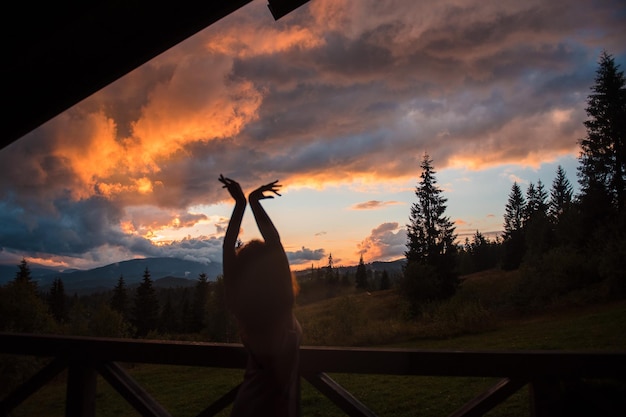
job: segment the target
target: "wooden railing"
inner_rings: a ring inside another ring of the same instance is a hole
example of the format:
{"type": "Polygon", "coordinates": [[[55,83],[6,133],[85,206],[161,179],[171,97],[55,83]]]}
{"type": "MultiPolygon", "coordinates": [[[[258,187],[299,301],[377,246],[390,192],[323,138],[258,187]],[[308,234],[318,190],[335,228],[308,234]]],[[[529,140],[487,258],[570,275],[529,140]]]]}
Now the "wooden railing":
{"type": "MultiPolygon", "coordinates": [[[[598,353],[551,351],[482,352],[472,351],[436,351],[404,349],[335,348],[331,347],[301,347],[300,375],[350,416],[376,416],[373,412],[327,375],[334,373],[440,376],[491,377],[501,378],[496,384],[452,414],[454,417],[483,415],[525,386],[529,386],[531,415],[538,417],[561,415],[562,403],[559,386],[560,381],[576,378],[606,378],[623,380],[626,373],[626,352],[598,353]]],[[[95,416],[96,382],[98,373],[115,389],[143,416],[171,416],[118,363],[142,363],[196,366],[220,368],[245,368],[247,354],[241,345],[148,340],[141,340],[0,333],[0,353],[53,358],[50,362],[28,380],[0,401],[0,416],[4,416],[60,373],[67,369],[66,416],[95,416]]],[[[233,402],[238,386],[234,388],[201,412],[198,417],[214,416],[233,402]]]]}

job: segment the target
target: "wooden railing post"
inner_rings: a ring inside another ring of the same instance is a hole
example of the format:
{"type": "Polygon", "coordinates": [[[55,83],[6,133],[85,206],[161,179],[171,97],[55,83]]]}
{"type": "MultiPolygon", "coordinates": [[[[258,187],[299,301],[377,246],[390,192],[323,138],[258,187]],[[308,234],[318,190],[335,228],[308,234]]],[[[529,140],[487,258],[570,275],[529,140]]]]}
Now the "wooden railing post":
{"type": "Polygon", "coordinates": [[[559,379],[553,377],[546,377],[534,380],[529,384],[531,417],[559,417],[563,415],[563,409],[562,398],[559,379]]]}
{"type": "Polygon", "coordinates": [[[69,361],[67,381],[66,406],[66,417],[95,417],[96,390],[97,374],[95,367],[87,360],[80,360],[74,359],[69,361]]]}

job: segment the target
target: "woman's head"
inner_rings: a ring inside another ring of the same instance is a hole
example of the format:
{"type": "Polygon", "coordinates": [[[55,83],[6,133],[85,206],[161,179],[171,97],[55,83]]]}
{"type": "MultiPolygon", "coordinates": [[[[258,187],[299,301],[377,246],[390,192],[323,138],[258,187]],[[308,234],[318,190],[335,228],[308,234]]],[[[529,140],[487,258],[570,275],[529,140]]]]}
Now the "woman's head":
{"type": "Polygon", "coordinates": [[[272,320],[290,311],[293,306],[294,298],[294,291],[292,276],[286,256],[282,247],[276,247],[259,240],[253,240],[237,249],[235,261],[235,271],[232,292],[229,296],[235,315],[242,321],[251,326],[261,325],[265,323],[270,324],[272,320]]]}

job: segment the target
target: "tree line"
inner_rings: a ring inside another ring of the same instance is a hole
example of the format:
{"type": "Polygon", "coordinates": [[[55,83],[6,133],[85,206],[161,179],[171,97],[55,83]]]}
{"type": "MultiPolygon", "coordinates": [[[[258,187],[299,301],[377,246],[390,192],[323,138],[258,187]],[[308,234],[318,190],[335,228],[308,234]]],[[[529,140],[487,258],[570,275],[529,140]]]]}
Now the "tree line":
{"type": "Polygon", "coordinates": [[[14,279],[0,288],[0,331],[67,334],[112,337],[154,337],[158,335],[163,338],[200,338],[213,341],[232,342],[236,341],[236,328],[225,308],[223,282],[221,276],[214,282],[208,280],[207,274],[200,274],[193,287],[155,288],[148,267],[144,271],[141,283],[131,289],[121,275],[114,288],[109,291],[80,296],[66,294],[62,279],[57,277],[48,291],[41,291],[31,275],[27,260],[22,260],[14,279]]]}
{"type": "Polygon", "coordinates": [[[415,191],[417,201],[412,205],[407,230],[406,264],[400,287],[401,293],[410,303],[413,314],[419,314],[427,303],[452,297],[460,283],[460,275],[496,267],[508,271],[519,270],[523,279],[515,300],[520,307],[532,308],[544,305],[556,297],[591,287],[603,298],[622,297],[626,294],[626,210],[626,92],[624,75],[612,56],[605,51],[601,54],[594,84],[587,99],[586,136],[578,141],[580,148],[577,174],[580,192],[576,195],[564,169],[559,165],[549,192],[541,180],[529,183],[525,192],[516,181],[512,186],[505,208],[503,234],[491,242],[478,231],[461,245],[455,244],[455,226],[445,214],[447,201],[437,183],[432,159],[425,153],[421,165],[422,172],[415,191]]]}
{"type": "MultiPolygon", "coordinates": [[[[220,342],[234,342],[238,341],[237,328],[230,313],[226,308],[223,277],[219,276],[212,282],[205,273],[200,273],[192,287],[155,288],[148,266],[144,271],[141,282],[129,288],[122,274],[112,289],[81,296],[67,294],[62,278],[56,278],[48,290],[41,290],[32,277],[28,263],[24,258],[18,266],[15,278],[0,288],[0,331],[67,334],[104,337],[180,339],[220,342]]],[[[357,268],[339,268],[334,265],[331,253],[328,258],[328,266],[313,268],[299,278],[300,285],[298,302],[307,303],[357,290],[369,291],[384,290],[392,287],[392,280],[398,280],[397,274],[390,274],[386,271],[376,271],[365,266],[362,256],[357,268]]]]}

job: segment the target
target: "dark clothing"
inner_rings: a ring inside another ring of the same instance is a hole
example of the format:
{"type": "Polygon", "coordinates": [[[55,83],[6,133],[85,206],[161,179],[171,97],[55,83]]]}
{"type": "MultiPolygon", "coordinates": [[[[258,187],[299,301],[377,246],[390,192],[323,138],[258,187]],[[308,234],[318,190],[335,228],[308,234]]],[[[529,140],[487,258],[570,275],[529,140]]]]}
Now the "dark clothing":
{"type": "Polygon", "coordinates": [[[249,335],[242,335],[243,342],[249,354],[247,366],[244,376],[244,380],[237,394],[231,414],[232,417],[250,417],[254,416],[263,417],[300,417],[300,388],[299,365],[299,351],[302,334],[301,328],[296,318],[292,317],[291,324],[285,327],[274,336],[265,340],[249,335]]]}

